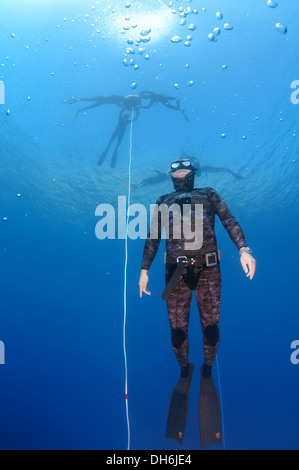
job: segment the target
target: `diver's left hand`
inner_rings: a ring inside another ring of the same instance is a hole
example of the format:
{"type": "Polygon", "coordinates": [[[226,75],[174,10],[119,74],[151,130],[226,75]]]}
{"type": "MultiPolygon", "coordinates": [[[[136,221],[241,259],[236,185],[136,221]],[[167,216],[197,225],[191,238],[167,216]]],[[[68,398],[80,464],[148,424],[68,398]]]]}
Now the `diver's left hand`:
{"type": "Polygon", "coordinates": [[[250,280],[252,279],[255,273],[256,265],[256,261],[253,257],[253,256],[246,252],[244,252],[241,254],[240,261],[243,269],[246,274],[246,276],[250,278],[250,280]]]}

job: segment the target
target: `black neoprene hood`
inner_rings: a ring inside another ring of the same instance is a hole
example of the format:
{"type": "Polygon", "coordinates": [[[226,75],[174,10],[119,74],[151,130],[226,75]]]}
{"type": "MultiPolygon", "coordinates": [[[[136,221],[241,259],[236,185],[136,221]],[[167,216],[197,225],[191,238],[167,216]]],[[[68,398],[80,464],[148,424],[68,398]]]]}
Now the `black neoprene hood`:
{"type": "Polygon", "coordinates": [[[195,174],[193,171],[191,174],[187,174],[184,178],[176,178],[172,176],[172,180],[174,187],[175,191],[182,191],[187,192],[192,191],[194,187],[195,174]]]}

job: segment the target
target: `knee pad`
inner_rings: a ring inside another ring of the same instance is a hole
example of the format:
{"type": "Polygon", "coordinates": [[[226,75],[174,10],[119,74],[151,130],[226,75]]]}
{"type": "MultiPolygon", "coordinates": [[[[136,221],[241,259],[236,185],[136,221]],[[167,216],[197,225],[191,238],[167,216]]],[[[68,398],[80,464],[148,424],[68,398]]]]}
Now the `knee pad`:
{"type": "Polygon", "coordinates": [[[175,329],[171,329],[171,342],[173,346],[177,349],[179,349],[182,345],[184,342],[186,338],[186,336],[183,330],[176,328],[175,329]]]}
{"type": "Polygon", "coordinates": [[[219,329],[217,324],[213,324],[215,325],[210,325],[205,328],[204,333],[205,336],[207,340],[210,344],[212,346],[216,346],[217,343],[219,339],[219,329]]]}

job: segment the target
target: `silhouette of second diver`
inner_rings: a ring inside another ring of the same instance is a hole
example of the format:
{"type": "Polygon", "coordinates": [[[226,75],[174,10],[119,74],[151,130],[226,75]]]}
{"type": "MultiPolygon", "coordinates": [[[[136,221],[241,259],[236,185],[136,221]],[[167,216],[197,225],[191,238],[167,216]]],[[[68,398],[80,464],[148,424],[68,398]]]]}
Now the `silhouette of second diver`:
{"type": "Polygon", "coordinates": [[[128,126],[132,121],[136,121],[140,114],[140,109],[148,109],[156,103],[162,104],[170,109],[180,111],[188,122],[190,122],[183,109],[180,105],[180,100],[172,96],[167,96],[167,95],[146,90],[140,93],[140,95],[128,95],[124,97],[119,95],[103,96],[98,96],[91,98],[81,98],[77,99],[73,98],[66,100],[66,104],[72,104],[84,101],[94,103],[79,109],[73,119],[73,122],[75,122],[80,113],[106,104],[112,104],[121,108],[117,124],[111,136],[107,146],[101,155],[98,161],[98,165],[102,165],[114,140],[118,141],[113,152],[110,166],[114,168],[116,165],[119,147],[123,139],[126,130],[128,126]]]}
{"type": "MultiPolygon", "coordinates": [[[[225,167],[201,166],[197,158],[195,157],[186,157],[184,153],[182,158],[190,158],[197,170],[196,176],[199,177],[204,173],[227,173],[231,174],[234,178],[238,180],[242,180],[243,176],[225,167]]],[[[158,184],[165,181],[169,179],[169,174],[153,168],[150,169],[156,174],[151,176],[147,177],[140,182],[136,184],[131,184],[131,190],[139,189],[145,186],[151,186],[155,184],[158,184]]],[[[120,181],[120,178],[115,177],[120,181]]],[[[127,183],[121,182],[125,185],[127,183]]]]}

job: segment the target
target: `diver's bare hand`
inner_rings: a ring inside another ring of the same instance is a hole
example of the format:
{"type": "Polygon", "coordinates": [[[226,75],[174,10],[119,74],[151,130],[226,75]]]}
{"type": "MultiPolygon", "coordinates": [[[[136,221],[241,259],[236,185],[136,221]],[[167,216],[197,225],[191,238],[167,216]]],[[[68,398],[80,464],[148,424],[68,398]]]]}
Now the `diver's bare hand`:
{"type": "Polygon", "coordinates": [[[141,299],[142,295],[143,292],[148,295],[151,295],[151,292],[147,290],[147,285],[149,280],[148,277],[147,273],[148,271],[142,268],[139,283],[140,293],[140,297],[141,299]]]}
{"type": "Polygon", "coordinates": [[[240,261],[243,269],[246,274],[246,276],[250,278],[250,280],[252,279],[255,273],[256,265],[256,261],[249,253],[245,252],[244,251],[241,255],[240,261]]]}

